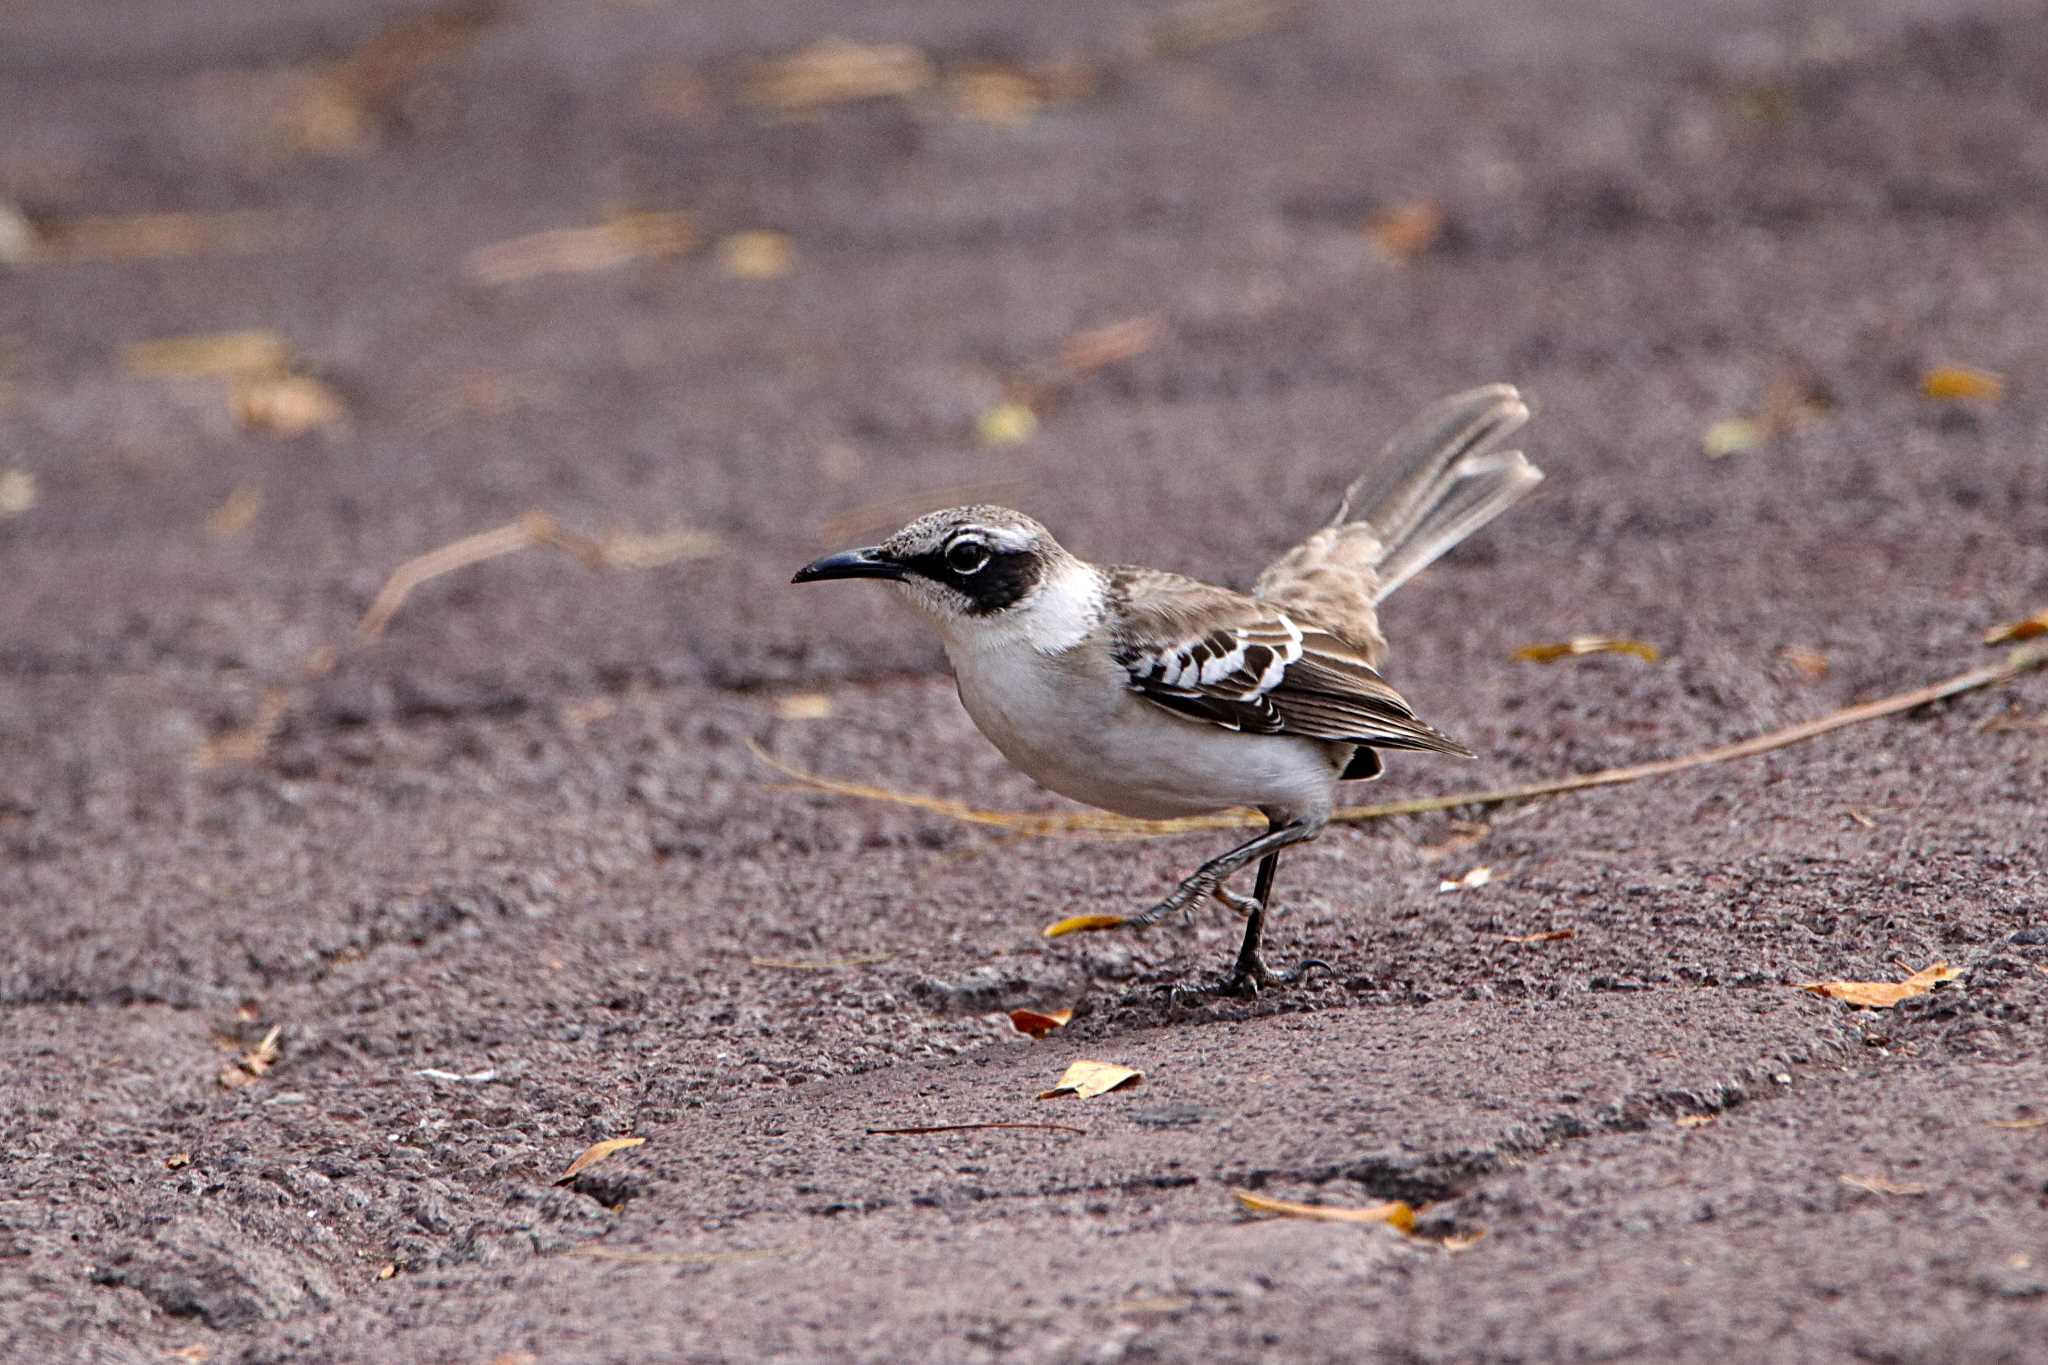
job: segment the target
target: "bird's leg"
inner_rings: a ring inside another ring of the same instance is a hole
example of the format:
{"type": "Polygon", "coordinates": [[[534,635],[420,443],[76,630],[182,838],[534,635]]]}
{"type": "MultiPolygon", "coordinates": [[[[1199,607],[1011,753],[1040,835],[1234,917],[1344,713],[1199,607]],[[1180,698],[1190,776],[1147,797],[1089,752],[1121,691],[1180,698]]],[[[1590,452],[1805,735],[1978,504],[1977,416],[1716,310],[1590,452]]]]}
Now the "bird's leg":
{"type": "Polygon", "coordinates": [[[1271,893],[1279,856],[1277,851],[1265,855],[1260,862],[1244,936],[1233,970],[1219,988],[1223,993],[1253,995],[1266,986],[1292,984],[1315,966],[1329,971],[1329,964],[1320,959],[1307,959],[1291,970],[1274,973],[1264,962],[1259,952],[1267,908],[1271,902],[1271,893]]]}
{"type": "MultiPolygon", "coordinates": [[[[1148,909],[1127,919],[1126,924],[1131,927],[1146,927],[1187,909],[1215,891],[1223,881],[1248,863],[1315,835],[1320,829],[1320,822],[1292,821],[1285,824],[1271,824],[1265,833],[1205,863],[1195,873],[1183,880],[1169,896],[1148,909]]],[[[1261,886],[1271,879],[1261,868],[1261,886]]]]}

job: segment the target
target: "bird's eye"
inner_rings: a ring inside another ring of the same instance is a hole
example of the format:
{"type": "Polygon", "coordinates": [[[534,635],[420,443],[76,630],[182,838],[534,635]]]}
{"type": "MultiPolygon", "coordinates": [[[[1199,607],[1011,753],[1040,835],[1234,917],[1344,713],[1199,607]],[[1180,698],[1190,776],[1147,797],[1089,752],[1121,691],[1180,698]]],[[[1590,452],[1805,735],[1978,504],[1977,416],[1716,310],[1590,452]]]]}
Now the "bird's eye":
{"type": "Polygon", "coordinates": [[[964,576],[979,572],[990,560],[990,551],[983,542],[970,538],[963,538],[953,542],[946,550],[946,561],[949,568],[957,574],[964,576]]]}

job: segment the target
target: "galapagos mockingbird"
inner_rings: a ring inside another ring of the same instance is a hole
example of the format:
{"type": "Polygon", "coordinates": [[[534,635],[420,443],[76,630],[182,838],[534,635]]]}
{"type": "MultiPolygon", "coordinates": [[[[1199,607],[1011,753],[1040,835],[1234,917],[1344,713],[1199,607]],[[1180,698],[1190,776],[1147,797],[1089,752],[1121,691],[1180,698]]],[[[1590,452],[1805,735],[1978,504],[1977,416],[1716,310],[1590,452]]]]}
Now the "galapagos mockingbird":
{"type": "Polygon", "coordinates": [[[870,577],[895,582],[940,632],[966,712],[1009,761],[1058,794],[1129,816],[1160,819],[1248,806],[1265,815],[1267,831],[1207,862],[1128,924],[1151,925],[1213,894],[1247,916],[1243,942],[1222,989],[1243,992],[1295,978],[1268,968],[1259,951],[1280,851],[1324,830],[1340,782],[1380,776],[1383,750],[1420,750],[1470,757],[1472,752],[1422,720],[1378,671],[1386,650],[1375,608],[1388,594],[1527,493],[1543,476],[1520,452],[1492,449],[1530,415],[1514,387],[1496,384],[1448,397],[1424,411],[1348,489],[1327,524],[1271,563],[1247,594],[1150,568],[1092,565],[1067,552],[1038,521],[1004,507],[967,506],[924,514],[878,545],[825,556],[799,570],[793,582],[870,577]],[[1256,859],[1256,882],[1249,900],[1228,893],[1225,881],[1256,859]]]}

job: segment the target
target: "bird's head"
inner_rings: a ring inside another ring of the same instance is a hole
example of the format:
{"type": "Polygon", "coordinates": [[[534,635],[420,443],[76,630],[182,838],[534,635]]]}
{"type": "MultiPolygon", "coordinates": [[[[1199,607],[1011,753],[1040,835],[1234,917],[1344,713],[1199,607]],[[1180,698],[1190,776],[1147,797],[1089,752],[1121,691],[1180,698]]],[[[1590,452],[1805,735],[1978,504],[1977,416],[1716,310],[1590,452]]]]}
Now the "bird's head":
{"type": "Polygon", "coordinates": [[[984,505],[945,509],[919,517],[877,545],[822,557],[796,572],[793,583],[845,578],[878,578],[900,583],[916,606],[941,626],[997,617],[1027,607],[1042,588],[1069,564],[1077,563],[1038,521],[1009,509],[984,505]]]}

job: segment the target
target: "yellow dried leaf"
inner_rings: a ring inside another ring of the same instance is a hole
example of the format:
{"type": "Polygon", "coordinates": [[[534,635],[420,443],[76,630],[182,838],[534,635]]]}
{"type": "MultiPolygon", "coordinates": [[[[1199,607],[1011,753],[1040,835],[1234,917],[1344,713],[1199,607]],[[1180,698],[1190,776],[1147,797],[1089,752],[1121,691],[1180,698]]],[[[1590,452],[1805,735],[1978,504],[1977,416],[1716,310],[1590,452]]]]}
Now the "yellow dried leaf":
{"type": "Polygon", "coordinates": [[[1987,631],[1983,638],[1985,645],[1994,645],[2024,641],[2048,633],[2048,608],[2020,620],[1995,627],[1987,631]]]}
{"type": "Polygon", "coordinates": [[[995,405],[983,412],[977,422],[977,435],[984,446],[999,447],[1017,445],[1027,440],[1035,433],[1038,423],[1037,415],[1029,405],[1013,401],[1006,401],[995,405]]]}
{"type": "Polygon", "coordinates": [[[1048,926],[1042,930],[1042,938],[1053,939],[1076,933],[1110,930],[1123,927],[1127,922],[1126,917],[1112,914],[1083,914],[1066,918],[1048,926]]]}
{"type": "Polygon", "coordinates": [[[1640,640],[1613,637],[1581,636],[1563,642],[1529,645],[1516,650],[1512,656],[1515,661],[1546,663],[1569,657],[1615,653],[1632,655],[1652,664],[1659,662],[1662,656],[1656,647],[1640,640]]]}
{"type": "Polygon", "coordinates": [[[826,719],[833,714],[834,706],[832,699],[828,695],[817,693],[803,693],[786,696],[778,700],[775,711],[780,719],[798,721],[826,719]]]}
{"type": "Polygon", "coordinates": [[[1142,1071],[1120,1065],[1088,1060],[1077,1060],[1066,1069],[1056,1086],[1037,1095],[1040,1100],[1070,1096],[1083,1099],[1095,1097],[1142,1083],[1142,1071]]]}
{"type": "Polygon", "coordinates": [[[380,1281],[387,1281],[395,1277],[397,1270],[395,1263],[384,1263],[376,1273],[376,1279],[380,1281]]]}
{"type": "Polygon", "coordinates": [[[1572,940],[1576,935],[1576,929],[1566,928],[1515,935],[1505,935],[1501,941],[1512,944],[1529,944],[1572,940]]]}
{"type": "Polygon", "coordinates": [[[684,254],[696,246],[699,238],[691,215],[680,212],[642,212],[619,215],[597,226],[552,230],[496,243],[471,252],[465,268],[472,277],[487,284],[505,284],[554,273],[583,273],[611,268],[638,258],[663,258],[684,254]]]}
{"type": "Polygon", "coordinates": [[[1720,458],[1752,449],[1766,437],[1766,431],[1763,423],[1748,417],[1733,417],[1713,422],[1702,436],[1702,452],[1712,458],[1720,458]]]}
{"type": "Polygon", "coordinates": [[[255,1046],[238,1057],[218,1074],[216,1081],[225,1088],[238,1089],[254,1083],[268,1072],[280,1056],[279,1040],[281,1035],[281,1026],[273,1026],[255,1046]]]}
{"type": "Polygon", "coordinates": [[[1681,1115],[1674,1119],[1675,1125],[1682,1128],[1693,1128],[1702,1127],[1715,1122],[1718,1116],[1713,1114],[1687,1114],[1681,1115]]]}
{"type": "Polygon", "coordinates": [[[962,115],[988,123],[1010,126],[1025,123],[1045,104],[1045,93],[1040,83],[1025,72],[994,64],[984,64],[950,72],[946,77],[946,88],[962,115]]]}
{"type": "Polygon", "coordinates": [[[1476,866],[1458,878],[1441,880],[1438,889],[1440,893],[1483,887],[1491,882],[1495,875],[1491,866],[1476,866]]]}
{"type": "Polygon", "coordinates": [[[1440,206],[1432,200],[1422,199],[1397,204],[1375,212],[1367,219],[1364,230],[1371,241],[1385,257],[1397,263],[1412,260],[1428,251],[1441,237],[1445,219],[1440,206]]]}
{"type": "Polygon", "coordinates": [[[1441,1245],[1447,1252],[1456,1253],[1471,1249],[1485,1239],[1488,1235],[1488,1229],[1481,1228],[1465,1233],[1454,1234],[1444,1239],[1441,1245]]]}
{"type": "Polygon", "coordinates": [[[217,537],[228,537],[246,529],[260,511],[263,503],[262,490],[257,485],[243,484],[235,487],[221,505],[208,515],[206,526],[208,533],[217,537]]]}
{"type": "Polygon", "coordinates": [[[740,92],[745,102],[785,110],[813,109],[837,103],[914,93],[934,83],[934,67],[917,48],[899,44],[865,45],[831,37],[792,53],[757,64],[740,92]]]}
{"type": "Polygon", "coordinates": [[[1231,1191],[1241,1205],[1250,1211],[1278,1216],[1335,1222],[1388,1225],[1405,1234],[1412,1233],[1415,1225],[1415,1211],[1406,1201],[1395,1201],[1367,1207],[1351,1208],[1315,1205],[1271,1198],[1242,1188],[1231,1191]]]}
{"type": "Polygon", "coordinates": [[[211,1349],[203,1343],[194,1343],[185,1347],[166,1351],[165,1355],[169,1358],[197,1363],[209,1360],[212,1354],[211,1349]]]}
{"type": "Polygon", "coordinates": [[[1160,330],[1157,320],[1147,317],[1137,317],[1074,333],[1062,343],[1060,357],[1061,365],[1074,375],[1084,374],[1107,365],[1123,361],[1143,353],[1156,343],[1160,330]]]}
{"type": "Polygon", "coordinates": [[[1880,1175],[1844,1174],[1839,1176],[1841,1183],[1879,1195],[1912,1197],[1923,1196],[1929,1192],[1926,1185],[1914,1182],[1896,1182],[1880,1175]]]}
{"type": "Polygon", "coordinates": [[[125,346],[122,351],[122,364],[130,373],[147,377],[223,376],[232,378],[268,377],[285,373],[291,358],[289,345],[276,333],[261,329],[236,332],[169,337],[125,346]]]}
{"type": "Polygon", "coordinates": [[[1976,400],[1994,402],[2002,398],[2004,393],[2004,379],[1996,373],[1968,366],[1947,365],[1931,368],[1922,376],[1921,391],[1925,398],[1937,401],[1976,400]]]}
{"type": "Polygon", "coordinates": [[[579,1154],[565,1170],[555,1180],[555,1184],[563,1184],[573,1180],[576,1176],[620,1151],[638,1147],[648,1140],[640,1136],[630,1136],[601,1141],[592,1145],[579,1154]]]}
{"type": "Polygon", "coordinates": [[[180,1151],[164,1159],[165,1168],[173,1170],[180,1169],[189,1165],[191,1160],[189,1152],[180,1151]]]}
{"type": "Polygon", "coordinates": [[[748,280],[765,280],[785,277],[793,271],[795,258],[792,242],[788,234],[767,230],[750,230],[731,234],[718,241],[716,255],[721,269],[729,277],[748,280]]]}
{"type": "Polygon", "coordinates": [[[1041,1038],[1071,1021],[1074,1011],[1070,1009],[1042,1012],[1024,1008],[1009,1010],[1009,1018],[1017,1030],[1034,1038],[1041,1038]]]}
{"type": "Polygon", "coordinates": [[[2048,1117],[2023,1117],[2021,1118],[1989,1121],[1991,1127],[2007,1130],[2029,1130],[2048,1127],[2048,1117]]]}
{"type": "Polygon", "coordinates": [[[331,388],[308,376],[289,376],[236,380],[230,395],[230,407],[237,422],[246,429],[290,437],[339,423],[345,411],[341,398],[331,388]]]}
{"type": "Polygon", "coordinates": [[[1903,1000],[1925,994],[1939,984],[1959,978],[1964,972],[1940,960],[1898,982],[1829,981],[1800,983],[1797,988],[1827,998],[1836,999],[1855,1006],[1870,1008],[1892,1008],[1903,1000]]]}
{"type": "Polygon", "coordinates": [[[38,500],[38,489],[35,475],[24,469],[0,469],[0,517],[18,516],[33,508],[38,500]]]}

